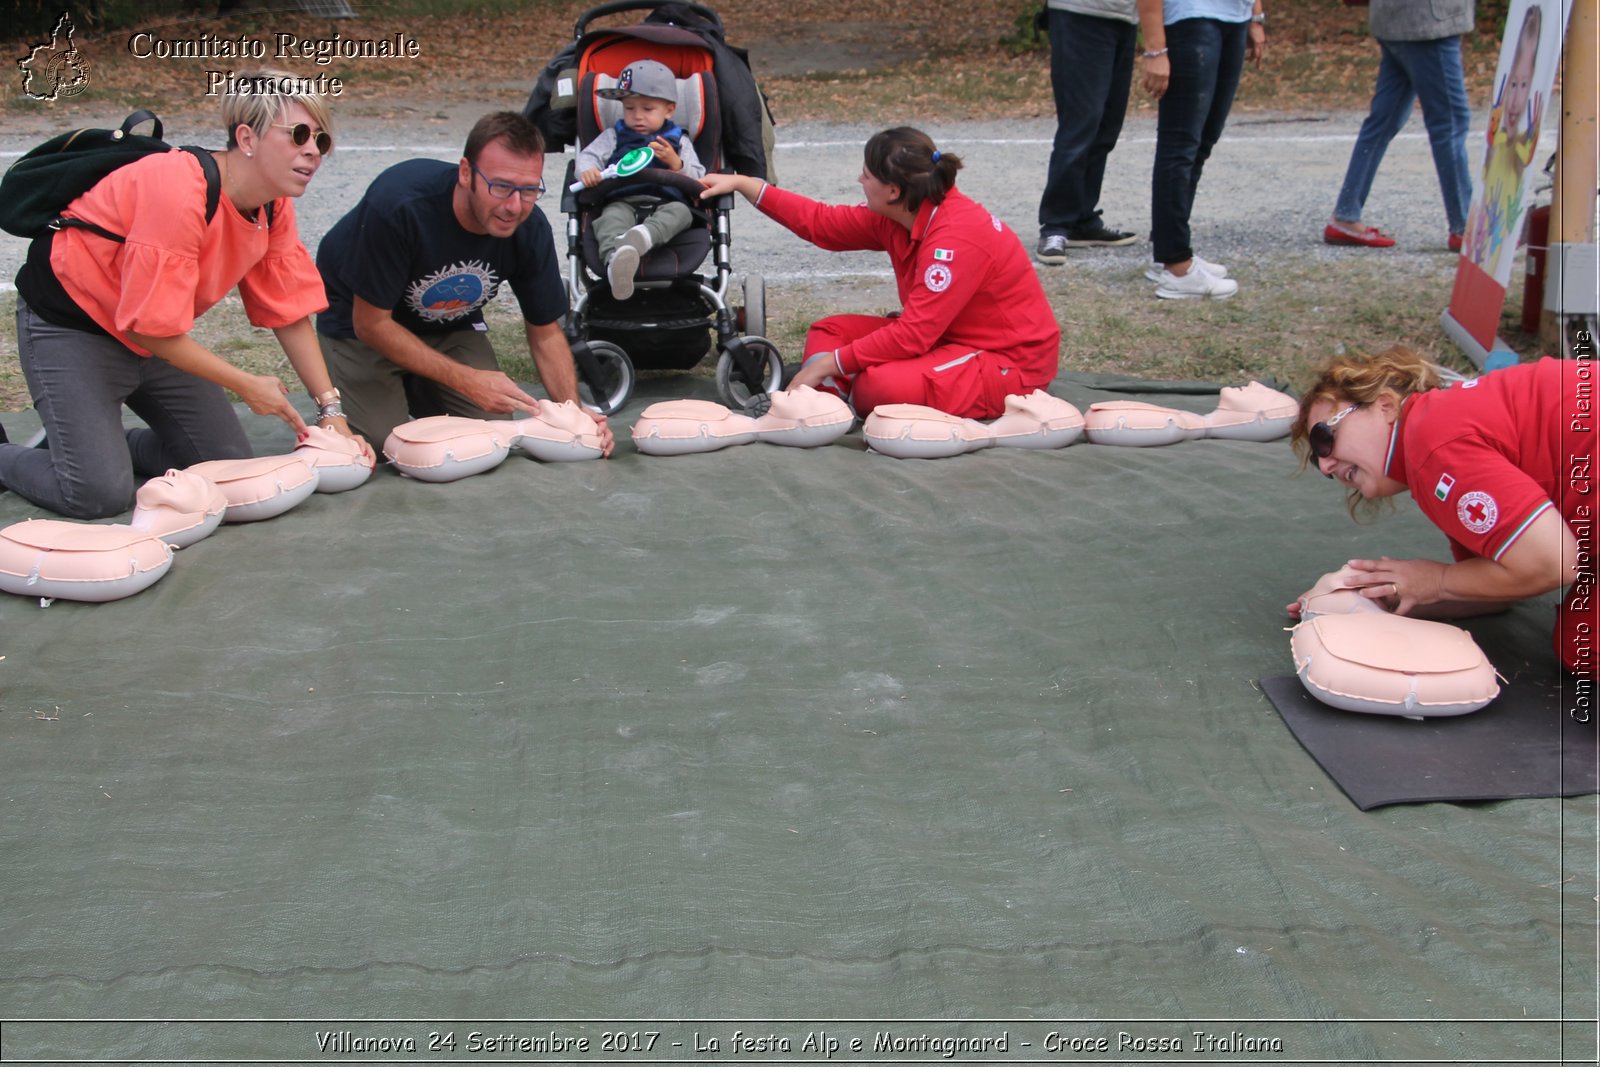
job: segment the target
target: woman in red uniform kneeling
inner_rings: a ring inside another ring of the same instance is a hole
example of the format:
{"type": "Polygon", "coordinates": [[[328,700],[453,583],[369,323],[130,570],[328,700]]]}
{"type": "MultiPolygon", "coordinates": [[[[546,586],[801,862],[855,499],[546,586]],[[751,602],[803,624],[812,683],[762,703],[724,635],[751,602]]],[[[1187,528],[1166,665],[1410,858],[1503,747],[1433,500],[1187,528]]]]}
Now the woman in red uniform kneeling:
{"type": "Polygon", "coordinates": [[[961,417],[992,418],[1003,414],[1005,397],[1047,387],[1058,371],[1060,330],[1026,251],[1014,232],[954,186],[961,159],[939,151],[923,132],[902,126],[877,133],[866,143],[861,183],[867,202],[854,206],[826,205],[749,176],[707,174],[705,198],[738,191],[764,213],[814,245],[830,251],[879,250],[889,253],[903,310],[891,316],[835,315],[814,322],[805,341],[805,362],[790,385],[820,386],[829,378],[861,416],[886,403],[921,403],[961,417]]]}
{"type": "Polygon", "coordinates": [[[1399,612],[1441,618],[1484,613],[1551,590],[1566,589],[1554,634],[1555,654],[1569,670],[1591,673],[1595,665],[1596,615],[1593,596],[1593,535],[1597,494],[1591,469],[1594,432],[1586,424],[1600,365],[1587,361],[1550,359],[1506,368],[1443,390],[1434,368],[1408,347],[1398,346],[1372,357],[1335,357],[1303,396],[1291,439],[1303,459],[1346,488],[1350,509],[1409,490],[1426,517],[1448,536],[1454,563],[1383,558],[1350,561],[1363,576],[1362,594],[1399,612]]]}

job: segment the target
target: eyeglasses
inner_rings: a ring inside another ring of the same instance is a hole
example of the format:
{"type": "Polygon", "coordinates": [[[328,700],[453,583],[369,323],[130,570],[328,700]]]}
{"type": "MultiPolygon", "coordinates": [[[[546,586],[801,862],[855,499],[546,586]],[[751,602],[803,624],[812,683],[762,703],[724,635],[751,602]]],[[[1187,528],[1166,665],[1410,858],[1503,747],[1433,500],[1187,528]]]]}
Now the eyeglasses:
{"type": "MultiPolygon", "coordinates": [[[[274,128],[285,128],[291,131],[291,139],[296,146],[304,146],[313,136],[312,128],[306,123],[292,124],[285,124],[273,123],[274,128]]],[[[315,145],[320,155],[325,156],[331,152],[333,145],[333,140],[330,134],[325,131],[317,131],[315,135],[315,145]]]]}
{"type": "Polygon", "coordinates": [[[1318,460],[1329,458],[1335,446],[1335,435],[1334,430],[1343,419],[1361,405],[1353,404],[1338,412],[1328,420],[1316,423],[1310,429],[1308,437],[1312,454],[1318,460]]]}
{"type": "Polygon", "coordinates": [[[471,164],[473,172],[484,180],[491,196],[497,199],[507,199],[514,193],[519,194],[523,200],[536,201],[546,192],[546,186],[541,182],[530,185],[521,185],[501,180],[492,180],[475,165],[471,164]]]}

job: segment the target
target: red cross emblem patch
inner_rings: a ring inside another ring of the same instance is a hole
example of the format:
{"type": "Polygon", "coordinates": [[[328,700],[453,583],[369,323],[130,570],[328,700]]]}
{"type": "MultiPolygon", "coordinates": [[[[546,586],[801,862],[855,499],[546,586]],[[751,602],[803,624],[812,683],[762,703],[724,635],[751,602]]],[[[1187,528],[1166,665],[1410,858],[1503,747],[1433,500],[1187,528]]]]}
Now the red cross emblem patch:
{"type": "Polygon", "coordinates": [[[1498,516],[1498,508],[1494,499],[1487,493],[1480,491],[1473,491],[1462,495],[1457,502],[1458,517],[1464,527],[1475,534],[1485,534],[1495,526],[1498,516]]]}

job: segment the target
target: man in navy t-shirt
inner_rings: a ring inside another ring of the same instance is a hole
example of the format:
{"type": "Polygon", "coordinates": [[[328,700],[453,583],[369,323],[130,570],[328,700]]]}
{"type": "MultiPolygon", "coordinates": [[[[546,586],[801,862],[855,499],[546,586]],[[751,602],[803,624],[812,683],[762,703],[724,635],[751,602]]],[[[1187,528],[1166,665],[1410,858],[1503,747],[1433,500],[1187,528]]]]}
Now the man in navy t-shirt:
{"type": "MultiPolygon", "coordinates": [[[[519,300],[532,359],[552,401],[579,401],[576,371],[560,321],[568,307],[550,225],[534,207],[543,190],[544,142],[539,130],[516,112],[500,112],[480,118],[469,135],[459,164],[416,159],[388,168],[373,181],[359,203],[324,236],[316,256],[330,305],[316,320],[327,361],[351,427],[380,450],[393,427],[420,415],[445,413],[475,418],[510,418],[516,411],[536,412],[538,402],[501,371],[483,322],[482,308],[506,282],[519,300]]],[[[603,417],[594,416],[608,455],[613,440],[603,417]]]]}

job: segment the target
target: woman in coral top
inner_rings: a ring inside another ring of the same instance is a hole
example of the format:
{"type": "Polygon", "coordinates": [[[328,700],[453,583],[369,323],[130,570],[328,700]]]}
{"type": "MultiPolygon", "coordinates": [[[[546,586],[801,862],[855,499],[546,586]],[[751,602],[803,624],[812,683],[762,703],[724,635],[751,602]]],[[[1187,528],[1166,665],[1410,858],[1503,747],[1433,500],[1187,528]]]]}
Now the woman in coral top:
{"type": "Polygon", "coordinates": [[[206,460],[248,457],[251,447],[224,390],[232,390],[255,414],[277,416],[300,434],[306,428],[277,377],[242,371],[208,349],[190,333],[196,318],[237,287],[250,322],[272,329],[306,388],[319,405],[319,423],[348,433],[310,317],[327,306],[322,281],[297,232],[292,200],[302,195],[332,145],[326,103],[316,95],[276,91],[299,87],[282,72],[262,71],[237,80],[257,92],[227,96],[222,107],[228,148],[214,154],[221,177],[221,199],[210,223],[205,219],[206,183],[199,160],[178,150],[144,158],[115,171],[73,202],[65,213],[127,238],[120,243],[86,228],[64,228],[34,240],[18,279],[17,331],[21,364],[46,435],[47,450],[0,442],[0,485],[51,511],[77,518],[103,518],[129,509],[139,480],[206,460]],[[145,421],[149,429],[123,430],[123,404],[145,421]]]}
{"type": "Polygon", "coordinates": [[[954,186],[961,162],[956,156],[940,152],[925,133],[904,126],[877,132],[866,144],[860,180],[866,203],[854,206],[829,206],[747,176],[712,174],[703,179],[706,198],[737,191],[767,215],[816,246],[832,251],[881,250],[889,254],[903,310],[890,316],[833,315],[813,323],[805,340],[805,363],[790,384],[833,387],[863,416],[885,403],[918,403],[966,418],[996,418],[1004,412],[1005,397],[1047,387],[1058,371],[1060,330],[1026,250],[1014,232],[954,186]]]}

